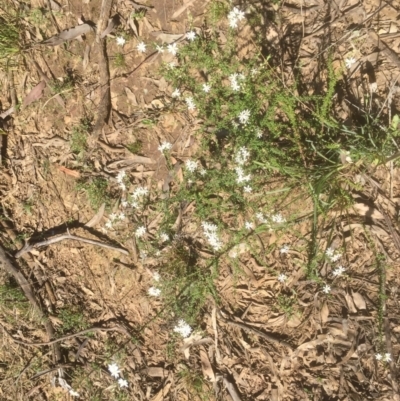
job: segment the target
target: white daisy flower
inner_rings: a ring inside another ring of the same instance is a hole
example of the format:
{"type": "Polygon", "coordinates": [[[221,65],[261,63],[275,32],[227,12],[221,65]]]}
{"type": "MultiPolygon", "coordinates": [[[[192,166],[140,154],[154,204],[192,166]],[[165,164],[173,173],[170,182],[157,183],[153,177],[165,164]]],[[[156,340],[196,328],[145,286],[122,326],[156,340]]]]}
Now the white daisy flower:
{"type": "Polygon", "coordinates": [[[238,80],[238,74],[236,73],[232,74],[231,74],[228,79],[229,79],[231,86],[232,90],[235,91],[239,91],[240,89],[240,85],[237,80],[238,80]]]}
{"type": "Polygon", "coordinates": [[[124,201],[121,201],[121,205],[124,209],[125,208],[128,206],[128,202],[126,200],[122,200],[124,201]]]}
{"type": "Polygon", "coordinates": [[[193,97],[189,97],[185,98],[185,101],[187,105],[188,109],[189,110],[191,111],[195,109],[196,107],[195,103],[194,102],[193,97]]]}
{"type": "Polygon", "coordinates": [[[150,287],[148,291],[148,293],[150,296],[159,297],[161,294],[161,290],[155,287],[150,287]]]}
{"type": "Polygon", "coordinates": [[[238,8],[236,7],[234,7],[229,13],[228,15],[229,25],[231,28],[235,28],[238,26],[238,22],[244,19],[245,15],[245,13],[238,8]]]}
{"type": "Polygon", "coordinates": [[[208,84],[205,84],[204,82],[203,86],[203,90],[205,93],[209,93],[211,88],[212,87],[208,84]]]}
{"type": "Polygon", "coordinates": [[[137,51],[139,51],[141,53],[145,53],[146,51],[146,44],[143,42],[139,42],[139,43],[136,47],[137,51]]]}
{"type": "Polygon", "coordinates": [[[284,283],[287,279],[288,277],[284,274],[280,274],[277,279],[282,283],[284,283]]]}
{"type": "Polygon", "coordinates": [[[110,220],[106,222],[105,226],[107,229],[111,229],[113,227],[112,222],[111,220],[110,220]]]}
{"type": "Polygon", "coordinates": [[[375,355],[375,359],[378,361],[382,360],[383,356],[379,353],[378,353],[376,354],[375,355]]]}
{"type": "Polygon", "coordinates": [[[333,270],[332,274],[335,276],[339,277],[343,275],[342,274],[347,270],[342,266],[338,266],[335,270],[333,270]]]}
{"type": "Polygon", "coordinates": [[[233,18],[231,19],[229,19],[229,26],[234,29],[237,28],[238,24],[238,21],[235,17],[235,19],[233,18]]]}
{"type": "Polygon", "coordinates": [[[239,165],[241,166],[245,164],[248,160],[250,156],[250,151],[245,147],[240,147],[235,156],[235,162],[239,165]]]}
{"type": "Polygon", "coordinates": [[[179,98],[181,95],[181,93],[179,89],[176,89],[172,92],[171,97],[175,98],[179,98]]]}
{"type": "Polygon", "coordinates": [[[207,172],[203,167],[199,172],[201,176],[203,176],[207,174],[207,172]]]}
{"type": "Polygon", "coordinates": [[[239,184],[241,184],[245,182],[247,182],[251,180],[251,174],[245,175],[243,169],[240,167],[236,167],[235,170],[237,174],[236,182],[239,184]]]}
{"type": "Polygon", "coordinates": [[[124,182],[123,181],[126,176],[126,172],[123,170],[121,170],[118,174],[116,178],[118,183],[124,182]]]}
{"type": "Polygon", "coordinates": [[[391,354],[389,353],[385,353],[384,357],[383,358],[385,362],[391,362],[392,360],[391,354]]]}
{"type": "Polygon", "coordinates": [[[174,69],[176,66],[177,65],[173,62],[170,62],[167,64],[169,69],[174,69]]]}
{"type": "Polygon", "coordinates": [[[187,337],[191,334],[192,330],[192,329],[185,321],[181,319],[178,323],[178,325],[174,327],[174,332],[179,333],[182,337],[186,338],[187,337]]]}
{"type": "Polygon", "coordinates": [[[172,144],[168,142],[163,142],[158,148],[159,151],[162,152],[170,150],[172,148],[172,144]]]}
{"type": "Polygon", "coordinates": [[[246,109],[239,114],[238,118],[240,122],[244,125],[246,125],[247,124],[250,117],[250,111],[246,109]]]}
{"type": "Polygon", "coordinates": [[[331,287],[329,285],[325,285],[323,288],[323,292],[327,294],[331,292],[331,287]]]}
{"type": "Polygon", "coordinates": [[[334,254],[334,249],[330,247],[326,249],[325,253],[328,258],[331,258],[334,254]]]}
{"type": "Polygon", "coordinates": [[[281,224],[282,223],[286,222],[286,220],[280,213],[276,213],[278,214],[275,214],[271,216],[271,220],[275,223],[281,224]]]}
{"type": "Polygon", "coordinates": [[[197,37],[196,32],[192,31],[190,31],[186,33],[186,39],[191,40],[189,41],[193,41],[196,37],[196,35],[197,37]]]}
{"type": "Polygon", "coordinates": [[[149,192],[147,188],[139,186],[135,190],[132,194],[133,199],[137,200],[140,197],[142,197],[148,194],[149,192]]]}
{"type": "Polygon", "coordinates": [[[113,213],[109,215],[109,219],[112,221],[116,220],[117,219],[117,215],[114,213],[113,213]]]}
{"type": "Polygon", "coordinates": [[[187,160],[185,164],[188,171],[192,172],[193,173],[198,167],[198,163],[197,161],[187,160]]]}
{"type": "Polygon", "coordinates": [[[120,387],[121,388],[128,387],[128,383],[125,379],[121,378],[118,379],[118,383],[120,387]]]}
{"type": "Polygon", "coordinates": [[[289,246],[288,245],[284,245],[280,250],[280,253],[283,254],[288,254],[289,250],[289,246]]]}
{"type": "Polygon", "coordinates": [[[245,193],[251,193],[252,191],[252,187],[250,186],[245,186],[243,189],[245,193]]]}
{"type": "Polygon", "coordinates": [[[118,46],[124,46],[124,45],[126,42],[126,40],[121,36],[117,37],[116,38],[116,42],[118,46]]]}
{"type": "Polygon", "coordinates": [[[250,72],[252,77],[256,76],[258,73],[259,72],[257,68],[252,68],[250,72]]]}
{"type": "Polygon", "coordinates": [[[246,221],[245,224],[245,228],[248,230],[253,230],[254,226],[252,222],[246,221]]]}
{"type": "Polygon", "coordinates": [[[202,222],[202,224],[204,235],[207,239],[209,244],[215,251],[219,251],[223,246],[224,245],[222,243],[218,237],[217,232],[217,226],[214,224],[206,222],[202,222]]]}
{"type": "Polygon", "coordinates": [[[354,57],[350,57],[350,58],[345,59],[345,64],[347,69],[350,69],[352,65],[356,63],[356,59],[354,57]]]}
{"type": "Polygon", "coordinates": [[[259,129],[257,129],[256,134],[257,139],[258,138],[262,138],[263,134],[263,132],[259,129]]]}
{"type": "Polygon", "coordinates": [[[153,280],[156,280],[154,281],[159,282],[161,277],[159,273],[158,272],[154,272],[153,275],[153,280]]]}
{"type": "Polygon", "coordinates": [[[119,188],[120,187],[122,191],[126,191],[126,185],[122,182],[120,182],[119,184],[119,188]]]}
{"type": "Polygon", "coordinates": [[[74,390],[72,388],[70,391],[69,389],[69,394],[73,397],[80,397],[80,394],[74,390]]]}
{"type": "Polygon", "coordinates": [[[338,261],[341,257],[343,255],[339,254],[335,254],[330,258],[332,262],[334,262],[338,261]]]}
{"type": "Polygon", "coordinates": [[[167,47],[168,52],[175,56],[178,52],[178,48],[176,43],[172,43],[171,45],[170,43],[167,47]]]}
{"type": "Polygon", "coordinates": [[[139,238],[143,237],[145,235],[146,231],[146,230],[145,226],[141,226],[137,228],[135,232],[135,236],[139,238]]]}
{"type": "Polygon", "coordinates": [[[165,242],[169,240],[169,235],[164,232],[163,231],[160,235],[160,238],[162,242],[165,242]]]}
{"type": "Polygon", "coordinates": [[[118,365],[115,363],[113,363],[108,365],[108,369],[112,377],[117,378],[119,377],[120,371],[118,365]]]}
{"type": "Polygon", "coordinates": [[[158,53],[163,53],[165,49],[164,48],[163,46],[157,45],[156,44],[156,49],[158,53]]]}

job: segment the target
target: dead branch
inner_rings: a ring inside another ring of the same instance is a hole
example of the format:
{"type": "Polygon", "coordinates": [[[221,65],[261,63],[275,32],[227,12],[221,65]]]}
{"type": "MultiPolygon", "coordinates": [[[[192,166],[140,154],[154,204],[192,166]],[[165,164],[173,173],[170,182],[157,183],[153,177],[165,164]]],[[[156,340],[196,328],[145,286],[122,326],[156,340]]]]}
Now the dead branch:
{"type": "Polygon", "coordinates": [[[232,383],[228,380],[226,376],[224,376],[223,379],[223,381],[233,401],[241,401],[240,395],[238,393],[233,383],[232,383]]]}
{"type": "Polygon", "coordinates": [[[290,349],[291,350],[293,350],[293,348],[290,344],[283,340],[281,340],[271,333],[272,334],[262,332],[249,325],[243,323],[237,322],[227,319],[222,315],[221,311],[218,310],[217,312],[220,319],[224,322],[230,325],[238,327],[246,331],[250,331],[258,336],[263,338],[268,341],[273,343],[282,345],[290,349]]]}
{"type": "Polygon", "coordinates": [[[98,108],[97,118],[95,124],[93,132],[92,145],[94,145],[99,137],[105,123],[107,123],[111,107],[110,80],[110,76],[106,45],[106,38],[101,38],[101,33],[106,29],[111,11],[112,5],[112,0],[103,0],[98,23],[96,36],[97,48],[99,52],[99,80],[101,93],[100,102],[98,108]]]}
{"type": "MultiPolygon", "coordinates": [[[[7,256],[3,248],[0,245],[0,268],[4,268],[5,271],[12,276],[13,276],[21,288],[28,300],[31,304],[36,312],[43,318],[46,331],[49,338],[50,339],[54,337],[55,333],[54,329],[49,319],[45,315],[42,311],[41,307],[37,301],[33,293],[31,286],[22,273],[18,268],[13,265],[7,256]]],[[[61,359],[61,352],[57,344],[53,350],[58,363],[61,359]]]]}
{"type": "Polygon", "coordinates": [[[98,246],[120,252],[126,255],[130,255],[128,251],[122,248],[117,247],[98,241],[77,236],[67,233],[62,235],[50,238],[50,239],[39,242],[32,244],[26,243],[22,249],[16,253],[15,258],[19,258],[26,253],[31,251],[33,248],[37,248],[50,245],[64,240],[74,240],[98,246]]]}
{"type": "Polygon", "coordinates": [[[4,326],[0,323],[4,330],[15,343],[27,346],[48,346],[60,342],[76,337],[83,335],[90,332],[97,331],[118,331],[128,336],[130,336],[129,332],[125,328],[118,326],[108,328],[100,327],[94,327],[87,329],[68,335],[46,342],[39,342],[31,343],[16,339],[4,326]]]}

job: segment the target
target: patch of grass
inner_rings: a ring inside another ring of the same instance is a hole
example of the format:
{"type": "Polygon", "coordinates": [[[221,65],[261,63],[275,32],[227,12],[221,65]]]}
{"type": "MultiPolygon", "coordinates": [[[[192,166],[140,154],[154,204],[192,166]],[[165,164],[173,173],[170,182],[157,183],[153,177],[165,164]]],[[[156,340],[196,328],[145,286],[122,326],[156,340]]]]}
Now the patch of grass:
{"type": "Polygon", "coordinates": [[[115,67],[119,67],[121,68],[126,67],[125,57],[123,53],[119,52],[114,56],[114,62],[115,67]]]}
{"type": "Polygon", "coordinates": [[[193,372],[190,368],[184,365],[181,365],[181,368],[178,373],[179,377],[183,381],[185,390],[192,396],[194,400],[199,400],[204,401],[212,399],[212,391],[209,389],[207,384],[203,377],[203,375],[197,372],[193,372]]]}
{"type": "Polygon", "coordinates": [[[75,309],[76,308],[64,308],[59,311],[58,316],[62,320],[63,324],[60,330],[63,333],[74,331],[79,331],[87,329],[90,326],[86,318],[82,312],[75,309]]]}
{"type": "Polygon", "coordinates": [[[135,141],[137,142],[127,144],[126,147],[132,154],[137,154],[141,152],[143,147],[143,143],[140,141],[135,141]]]}
{"type": "Polygon", "coordinates": [[[22,204],[23,209],[26,214],[31,215],[33,210],[34,204],[33,200],[31,199],[25,200],[22,204]]]}
{"type": "Polygon", "coordinates": [[[16,16],[4,12],[0,14],[0,66],[6,69],[15,65],[16,63],[16,55],[21,51],[21,45],[19,31],[19,20],[17,16],[16,16]]]}
{"type": "Polygon", "coordinates": [[[89,131],[90,133],[91,126],[88,121],[84,120],[78,125],[73,128],[71,134],[70,141],[71,151],[81,157],[82,157],[86,149],[87,143],[87,138],[89,131]]]}
{"type": "Polygon", "coordinates": [[[0,285],[0,303],[4,305],[8,303],[18,307],[24,308],[26,309],[27,304],[27,300],[23,292],[19,286],[11,281],[0,285]]]}
{"type": "Polygon", "coordinates": [[[93,178],[85,182],[81,182],[77,184],[77,190],[84,190],[86,193],[91,206],[94,210],[98,209],[102,203],[109,204],[110,200],[108,193],[108,181],[102,178],[93,178]]]}
{"type": "Polygon", "coordinates": [[[74,86],[74,82],[72,77],[68,74],[64,79],[60,80],[59,79],[55,79],[48,83],[48,85],[50,89],[53,94],[61,94],[67,91],[68,91],[72,90],[74,86]]]}
{"type": "Polygon", "coordinates": [[[277,309],[285,314],[285,316],[289,319],[292,317],[295,312],[296,304],[296,300],[291,296],[284,294],[279,294],[277,298],[277,309]]]}

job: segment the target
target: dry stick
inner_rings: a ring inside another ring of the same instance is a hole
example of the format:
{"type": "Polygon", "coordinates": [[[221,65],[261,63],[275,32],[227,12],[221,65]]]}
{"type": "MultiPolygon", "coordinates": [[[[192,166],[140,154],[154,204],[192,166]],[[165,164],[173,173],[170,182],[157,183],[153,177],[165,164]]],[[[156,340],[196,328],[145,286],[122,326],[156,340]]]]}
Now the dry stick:
{"type": "Polygon", "coordinates": [[[100,327],[94,327],[87,329],[68,335],[46,342],[40,342],[30,343],[14,338],[11,333],[9,333],[7,329],[0,323],[0,324],[13,341],[16,343],[28,346],[48,346],[69,339],[80,336],[87,333],[95,331],[118,331],[130,337],[128,330],[120,326],[116,326],[108,328],[100,327]]]}
{"type": "MultiPolygon", "coordinates": [[[[391,355],[393,355],[392,344],[391,340],[390,325],[389,319],[385,316],[384,321],[385,338],[386,348],[387,352],[391,355]]],[[[397,376],[396,368],[396,364],[394,361],[390,361],[389,364],[391,374],[390,377],[391,379],[393,392],[397,395],[399,394],[399,387],[396,380],[397,376]]]]}
{"type": "Polygon", "coordinates": [[[241,398],[238,393],[233,383],[232,383],[228,380],[226,376],[224,376],[223,379],[223,381],[233,401],[241,401],[241,398]]]}
{"type": "Polygon", "coordinates": [[[35,243],[30,245],[28,241],[21,250],[16,253],[15,257],[18,258],[35,248],[46,246],[65,240],[74,240],[83,242],[113,250],[117,251],[126,255],[130,255],[128,251],[122,248],[116,247],[102,242],[81,237],[73,235],[68,233],[59,236],[53,237],[47,240],[35,243]]]}
{"type": "Polygon", "coordinates": [[[252,332],[258,336],[263,338],[268,341],[276,344],[280,344],[290,349],[291,350],[293,350],[293,348],[290,344],[283,340],[278,339],[275,335],[262,332],[249,325],[242,323],[226,319],[218,309],[218,315],[221,319],[224,322],[233,326],[235,326],[247,331],[251,331],[252,332]]]}
{"type": "Polygon", "coordinates": [[[109,111],[111,107],[110,82],[110,76],[106,46],[106,38],[101,38],[101,33],[106,29],[112,6],[112,0],[103,0],[98,23],[97,28],[96,40],[99,53],[99,80],[101,91],[101,99],[98,108],[98,113],[93,132],[92,146],[94,146],[101,133],[103,126],[107,122],[109,115],[109,111]]]}
{"type": "MultiPolygon", "coordinates": [[[[54,328],[43,312],[33,293],[31,286],[22,273],[22,272],[13,265],[7,256],[1,245],[0,248],[0,268],[4,268],[6,272],[13,276],[23,291],[25,295],[35,310],[44,320],[44,324],[47,334],[49,338],[53,338],[55,334],[54,328]]],[[[54,362],[59,362],[62,358],[60,348],[58,346],[54,346],[53,350],[57,360],[54,362]]]]}

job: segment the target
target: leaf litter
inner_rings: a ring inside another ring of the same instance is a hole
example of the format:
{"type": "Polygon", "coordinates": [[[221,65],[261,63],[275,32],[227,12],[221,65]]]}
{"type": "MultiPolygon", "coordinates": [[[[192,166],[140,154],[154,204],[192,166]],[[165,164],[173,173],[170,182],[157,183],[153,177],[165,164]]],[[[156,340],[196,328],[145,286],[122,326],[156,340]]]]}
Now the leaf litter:
{"type": "MultiPolygon", "coordinates": [[[[339,281],[339,290],[324,299],[315,282],[307,282],[300,259],[291,254],[284,260],[271,253],[265,256],[266,262],[261,264],[259,258],[260,250],[245,243],[238,244],[229,256],[239,258],[245,274],[236,276],[228,264],[221,266],[221,275],[217,281],[221,303],[229,318],[253,329],[225,324],[219,317],[215,307],[206,308],[202,326],[208,337],[195,337],[184,356],[191,372],[195,372],[206,380],[223,381],[225,385],[220,387],[221,399],[228,399],[228,392],[233,399],[286,400],[309,399],[305,389],[313,388],[315,400],[330,397],[351,398],[350,394],[357,393],[366,400],[379,387],[379,399],[388,399],[392,394],[391,383],[385,380],[377,381],[368,386],[378,374],[384,374],[384,366],[374,364],[373,352],[375,344],[371,319],[377,320],[379,293],[379,284],[372,274],[376,266],[372,263],[374,251],[365,247],[364,219],[361,225],[348,227],[352,239],[346,249],[349,277],[359,281],[339,281]],[[271,267],[298,276],[295,282],[296,294],[286,292],[288,288],[278,283],[272,272],[271,267]],[[271,332],[289,341],[294,350],[292,355],[278,344],[270,344],[253,330],[265,333],[271,332]],[[282,300],[289,303],[299,299],[298,309],[290,312],[282,300]]],[[[86,175],[86,160],[73,159],[74,164],[59,166],[55,163],[65,155],[66,149],[48,146],[34,146],[37,141],[50,141],[54,127],[64,140],[69,141],[70,123],[55,105],[50,115],[38,117],[30,110],[43,94],[39,87],[25,104],[26,108],[14,120],[13,137],[10,137],[9,157],[16,190],[2,199],[19,232],[33,232],[32,227],[42,227],[49,230],[71,218],[78,222],[91,221],[92,228],[98,228],[104,217],[103,205],[94,217],[84,192],[74,195],[75,179],[86,175]],[[31,215],[23,209],[32,203],[34,207],[31,215]],[[49,120],[51,125],[40,124],[40,118],[49,120]],[[47,177],[43,182],[38,180],[39,172],[47,177]],[[34,137],[24,135],[25,126],[34,137]]],[[[156,301],[146,299],[146,279],[145,261],[137,257],[133,263],[129,258],[122,260],[114,278],[117,297],[108,295],[109,283],[103,276],[114,264],[115,253],[107,251],[95,251],[81,244],[75,247],[61,244],[52,249],[39,250],[35,257],[46,266],[46,271],[56,289],[57,306],[45,298],[51,309],[79,300],[86,305],[88,291],[101,307],[90,304],[85,312],[93,323],[124,317],[131,327],[156,316],[158,311],[156,301]]],[[[156,321],[151,330],[144,331],[139,345],[128,348],[126,375],[139,399],[171,399],[176,383],[180,383],[179,363],[173,363],[165,369],[166,352],[170,340],[165,323],[156,321]],[[149,369],[148,376],[161,379],[152,382],[142,371],[143,367],[149,369]]],[[[157,150],[159,143],[150,137],[151,131],[142,127],[138,129],[143,151],[119,158],[105,148],[97,149],[87,157],[96,157],[96,174],[114,174],[128,167],[132,186],[143,184],[143,177],[153,175],[155,180],[168,181],[168,190],[173,192],[175,184],[157,150]],[[152,168],[148,164],[157,164],[157,175],[152,168]]],[[[132,133],[129,125],[135,122],[136,115],[122,123],[112,116],[100,134],[104,137],[118,131],[113,144],[118,147],[132,142],[132,133]]],[[[184,13],[188,8],[196,10],[196,1],[189,1],[169,14],[171,19],[183,18],[176,27],[171,24],[167,30],[177,33],[158,33],[158,39],[168,44],[180,38],[186,27],[184,13]]],[[[125,93],[133,106],[138,107],[137,93],[129,88],[149,71],[144,71],[124,81],[124,77],[118,77],[110,84],[116,86],[115,93],[125,93]]],[[[384,228],[366,227],[377,238],[375,243],[396,261],[397,252],[384,228]]],[[[91,30],[87,27],[78,26],[47,39],[47,44],[53,46],[69,41],[91,30]]],[[[86,100],[66,98],[65,103],[73,124],[78,125],[82,114],[75,112],[92,106],[86,100]]],[[[382,212],[363,203],[356,203],[355,208],[356,219],[370,217],[377,221],[384,220],[382,212]]],[[[96,340],[89,340],[93,353],[84,353],[85,363],[96,362],[95,354],[105,352],[102,344],[106,339],[96,335],[96,340]]],[[[188,156],[189,137],[173,149],[178,173],[183,174],[178,161],[188,156]]],[[[169,127],[163,134],[178,141],[180,133],[172,115],[169,127]]],[[[87,72],[79,71],[91,91],[97,84],[91,80],[92,68],[86,60],[87,72]]],[[[259,240],[265,247],[272,246],[279,240],[272,234],[262,233],[259,240]]],[[[190,215],[180,212],[175,227],[190,225],[190,215]]],[[[55,53],[49,61],[50,69],[61,75],[58,58],[55,53]]],[[[394,264],[387,274],[394,289],[398,265],[394,264]]],[[[151,103],[161,90],[156,84],[146,103],[151,103]]],[[[193,130],[193,121],[182,115],[181,120],[186,127],[193,130]]],[[[386,303],[387,310],[396,311],[395,301],[388,299],[386,303]]],[[[154,233],[157,228],[157,219],[148,220],[154,233]]],[[[294,247],[295,237],[288,236],[284,241],[294,247]]],[[[302,16],[301,20],[291,19],[294,25],[309,21],[302,16]]],[[[318,234],[328,243],[329,233],[324,231],[318,234]]],[[[44,381],[39,384],[44,392],[51,394],[44,381]]],[[[398,344],[393,337],[393,353],[398,353],[398,344]]],[[[126,110],[122,101],[116,104],[124,114],[126,110]]],[[[117,4],[121,12],[130,15],[123,5],[117,4]]],[[[117,334],[113,339],[118,346],[121,342],[117,334]]],[[[382,176],[381,183],[387,184],[388,177],[382,176]]],[[[132,225],[127,225],[125,233],[133,230],[132,225]]],[[[97,55],[93,53],[93,65],[97,63],[97,55]]],[[[316,61],[304,58],[311,66],[316,61]]],[[[178,399],[187,399],[182,391],[178,399]]],[[[157,6],[152,11],[161,13],[157,6]]],[[[395,191],[399,183],[395,180],[395,191]]]]}

